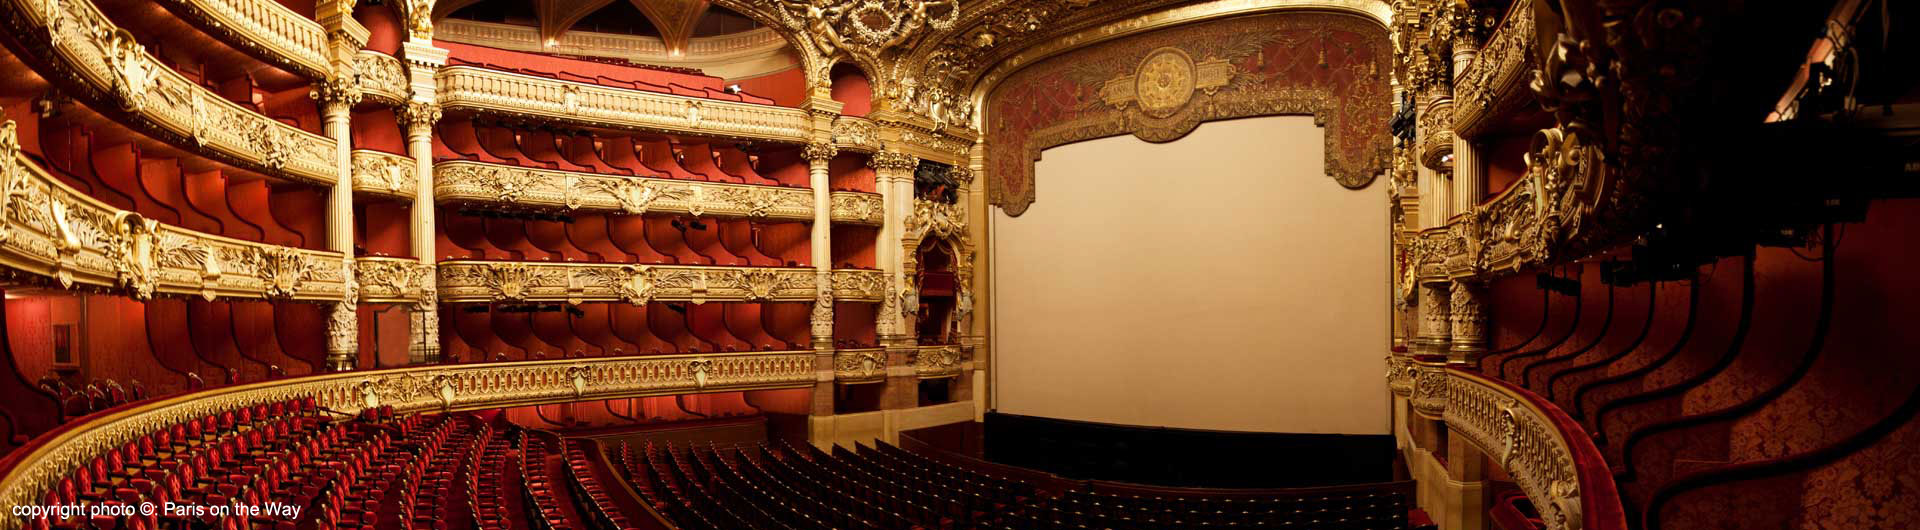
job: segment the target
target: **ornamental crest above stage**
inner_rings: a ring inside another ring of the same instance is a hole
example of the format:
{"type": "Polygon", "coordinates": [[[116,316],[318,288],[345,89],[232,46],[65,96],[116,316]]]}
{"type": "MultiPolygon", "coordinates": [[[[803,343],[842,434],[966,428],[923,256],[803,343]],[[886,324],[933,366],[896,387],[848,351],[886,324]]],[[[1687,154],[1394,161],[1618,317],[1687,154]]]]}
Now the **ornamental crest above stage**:
{"type": "Polygon", "coordinates": [[[1176,141],[1207,121],[1271,115],[1311,115],[1326,131],[1326,173],[1344,187],[1362,189],[1388,167],[1392,147],[1388,125],[1393,110],[1390,87],[1392,50],[1385,27],[1361,17],[1330,13],[1293,13],[1281,12],[1198,22],[1116,39],[1042,59],[1008,76],[986,97],[990,201],[1017,217],[1036,199],[1033,166],[1045,148],[1128,133],[1150,142],[1176,141]]]}

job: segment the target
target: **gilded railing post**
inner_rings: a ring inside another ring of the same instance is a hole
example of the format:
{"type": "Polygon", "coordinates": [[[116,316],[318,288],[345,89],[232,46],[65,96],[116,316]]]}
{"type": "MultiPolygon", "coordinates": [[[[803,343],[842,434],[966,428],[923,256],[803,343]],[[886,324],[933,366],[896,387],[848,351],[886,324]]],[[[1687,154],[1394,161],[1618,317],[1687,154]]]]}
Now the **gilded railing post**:
{"type": "Polygon", "coordinates": [[[358,357],[357,284],[354,277],[352,215],[352,179],[346,176],[352,174],[350,112],[361,96],[357,79],[339,76],[314,83],[309,93],[321,106],[325,134],[335,140],[335,160],[341,177],[335,181],[330,190],[328,214],[328,249],[340,252],[349,258],[342,262],[342,274],[346,287],[346,299],[332,304],[327,328],[328,336],[325,362],[328,370],[345,371],[355,369],[358,357]]]}

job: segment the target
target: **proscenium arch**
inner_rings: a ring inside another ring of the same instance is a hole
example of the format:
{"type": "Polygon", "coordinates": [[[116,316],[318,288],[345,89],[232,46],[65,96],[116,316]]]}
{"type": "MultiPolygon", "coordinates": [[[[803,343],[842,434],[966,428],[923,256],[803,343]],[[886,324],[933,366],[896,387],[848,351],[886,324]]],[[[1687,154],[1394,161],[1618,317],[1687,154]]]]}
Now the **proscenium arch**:
{"type": "MultiPolygon", "coordinates": [[[[973,81],[969,99],[976,110],[972,126],[988,141],[992,119],[987,98],[1014,74],[1053,57],[1124,38],[1187,25],[1236,17],[1290,13],[1321,13],[1349,15],[1390,37],[1391,7],[1384,2],[1353,3],[1328,0],[1279,0],[1267,2],[1249,2],[1245,0],[1216,0],[1207,2],[1152,12],[1128,18],[1081,25],[1078,29],[1044,39],[1022,49],[1001,51],[997,60],[973,81]]],[[[1002,191],[990,162],[982,171],[990,204],[1000,205],[1009,216],[1019,216],[1032,201],[1010,209],[997,198],[1002,191]]],[[[1136,130],[1127,131],[1150,141],[1171,141],[1191,131],[1193,127],[1212,119],[1203,119],[1175,132],[1158,131],[1145,135],[1136,130]]],[[[1388,169],[1390,142],[1371,155],[1377,170],[1365,172],[1375,176],[1388,169]]],[[[1364,188],[1373,178],[1341,178],[1336,175],[1344,186],[1355,189],[1364,188]]],[[[991,161],[993,149],[1023,148],[984,141],[983,157],[991,161]]],[[[1318,122],[1323,113],[1315,110],[1265,113],[1269,115],[1312,114],[1318,122]]],[[[1391,105],[1391,63],[1381,75],[1390,80],[1386,104],[1391,105]]],[[[1078,139],[1083,140],[1114,135],[1108,134],[1078,139]]],[[[1329,175],[1334,168],[1329,152],[1329,175]]],[[[1061,142],[1040,148],[1051,147],[1072,142],[1061,142]]],[[[1335,135],[1329,130],[1329,143],[1335,135]]]]}

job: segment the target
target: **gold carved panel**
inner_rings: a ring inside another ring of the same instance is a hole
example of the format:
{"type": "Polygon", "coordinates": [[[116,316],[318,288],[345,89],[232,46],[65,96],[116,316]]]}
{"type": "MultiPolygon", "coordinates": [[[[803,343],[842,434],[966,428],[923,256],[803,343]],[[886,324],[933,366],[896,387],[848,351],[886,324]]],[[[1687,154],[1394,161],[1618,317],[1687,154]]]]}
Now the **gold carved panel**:
{"type": "Polygon", "coordinates": [[[463,66],[439,70],[439,102],[446,111],[467,110],[476,112],[564,122],[577,125],[752,140],[767,140],[799,144],[807,142],[813,129],[810,115],[799,109],[691,97],[565,81],[463,66]]]}
{"type": "Polygon", "coordinates": [[[171,14],[194,20],[197,27],[203,28],[230,45],[250,51],[257,56],[312,79],[329,78],[333,68],[327,54],[328,41],[325,30],[319,23],[273,0],[162,0],[172,7],[171,14]]]}
{"type": "Polygon", "coordinates": [[[416,162],[407,156],[357,148],[352,153],[352,183],[354,193],[407,199],[411,199],[418,193],[418,168],[416,162]]]}
{"type": "Polygon", "coordinates": [[[816,276],[813,268],[727,267],[705,266],[472,261],[442,261],[438,265],[438,295],[442,302],[544,301],[578,304],[584,302],[624,302],[640,305],[655,301],[811,301],[815,299],[816,276]]]}

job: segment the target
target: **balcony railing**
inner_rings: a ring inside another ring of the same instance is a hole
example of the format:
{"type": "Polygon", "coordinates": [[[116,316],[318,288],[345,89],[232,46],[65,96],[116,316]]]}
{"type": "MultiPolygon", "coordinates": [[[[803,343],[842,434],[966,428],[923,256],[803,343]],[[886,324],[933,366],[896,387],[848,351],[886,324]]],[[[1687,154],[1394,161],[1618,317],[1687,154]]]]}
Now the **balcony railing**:
{"type": "Polygon", "coordinates": [[[915,374],[920,378],[936,378],[960,375],[971,369],[972,351],[970,347],[958,345],[939,345],[935,346],[919,346],[914,353],[911,361],[915,374]]]}
{"type": "Polygon", "coordinates": [[[328,44],[324,28],[317,22],[292,10],[273,0],[166,0],[177,15],[190,20],[230,45],[251,51],[264,59],[313,79],[325,79],[332,70],[326,48],[328,44]]]}
{"type": "Polygon", "coordinates": [[[1513,100],[1527,100],[1532,94],[1526,88],[1526,83],[1537,64],[1534,58],[1536,37],[1533,4],[1529,2],[1514,2],[1503,22],[1495,30],[1487,44],[1454,82],[1453,127],[1457,134],[1472,135],[1483,121],[1501,112],[1502,102],[1513,100]]]}
{"type": "Polygon", "coordinates": [[[834,381],[849,383],[883,381],[887,375],[887,363],[885,350],[878,348],[848,349],[835,351],[834,360],[834,381]]]}
{"type": "Polygon", "coordinates": [[[369,99],[390,105],[397,105],[406,102],[411,92],[410,81],[406,68],[399,59],[385,54],[369,50],[361,50],[355,57],[355,61],[363,96],[369,99]]]}
{"type": "Polygon", "coordinates": [[[805,143],[812,129],[808,112],[798,109],[700,98],[558,80],[467,66],[457,66],[439,70],[439,101],[446,110],[460,110],[566,122],[589,126],[727,138],[805,143]]]}
{"type": "MultiPolygon", "coordinates": [[[[718,217],[794,221],[813,221],[813,192],[807,189],[598,174],[456,160],[435,163],[435,199],[441,202],[511,205],[517,208],[623,212],[628,214],[667,213],[718,217]]],[[[856,192],[832,192],[832,222],[878,226],[884,220],[880,195],[856,192]]]]}
{"type": "Polygon", "coordinates": [[[656,301],[813,301],[816,295],[815,269],[809,268],[737,267],[661,265],[518,262],[461,260],[439,262],[438,267],[438,294],[442,302],[625,302],[638,305],[656,301]]]}
{"type": "MultiPolygon", "coordinates": [[[[1450,429],[1475,446],[1505,470],[1536,507],[1549,530],[1623,530],[1627,528],[1624,513],[1610,469],[1580,425],[1547,400],[1524,389],[1471,371],[1448,367],[1442,395],[1436,397],[1444,402],[1444,420],[1450,429]]],[[[1420,399],[1422,392],[1416,388],[1415,399],[1420,399]]]]}
{"type": "Polygon", "coordinates": [[[352,184],[354,193],[411,199],[417,194],[418,178],[418,168],[416,162],[407,156],[362,149],[352,151],[352,184]]]}
{"type": "Polygon", "coordinates": [[[429,300],[430,281],[434,279],[435,266],[420,262],[417,258],[399,257],[379,257],[368,256],[355,258],[356,280],[360,287],[359,298],[360,303],[417,303],[429,300]]]}
{"type": "Polygon", "coordinates": [[[132,34],[116,26],[88,0],[0,0],[0,6],[23,34],[47,35],[51,38],[20,38],[29,52],[52,67],[40,73],[63,81],[67,92],[85,100],[102,112],[117,111],[129,116],[123,123],[183,149],[271,176],[328,186],[341,178],[335,160],[335,141],[272,119],[220,97],[164,65],[137,43],[132,34]]]}
{"type": "Polygon", "coordinates": [[[344,258],[340,253],[292,248],[244,241],[161,224],[136,213],[120,210],[70,187],[27,160],[20,151],[13,121],[0,125],[0,177],[6,192],[0,198],[0,266],[50,278],[63,288],[84,285],[120,290],[135,298],[146,299],[158,294],[192,295],[211,299],[219,297],[315,300],[343,300],[345,295],[344,258]]]}
{"type": "Polygon", "coordinates": [[[832,271],[833,293],[835,301],[858,302],[881,302],[886,294],[887,274],[883,271],[873,270],[841,269],[832,271]]]}

